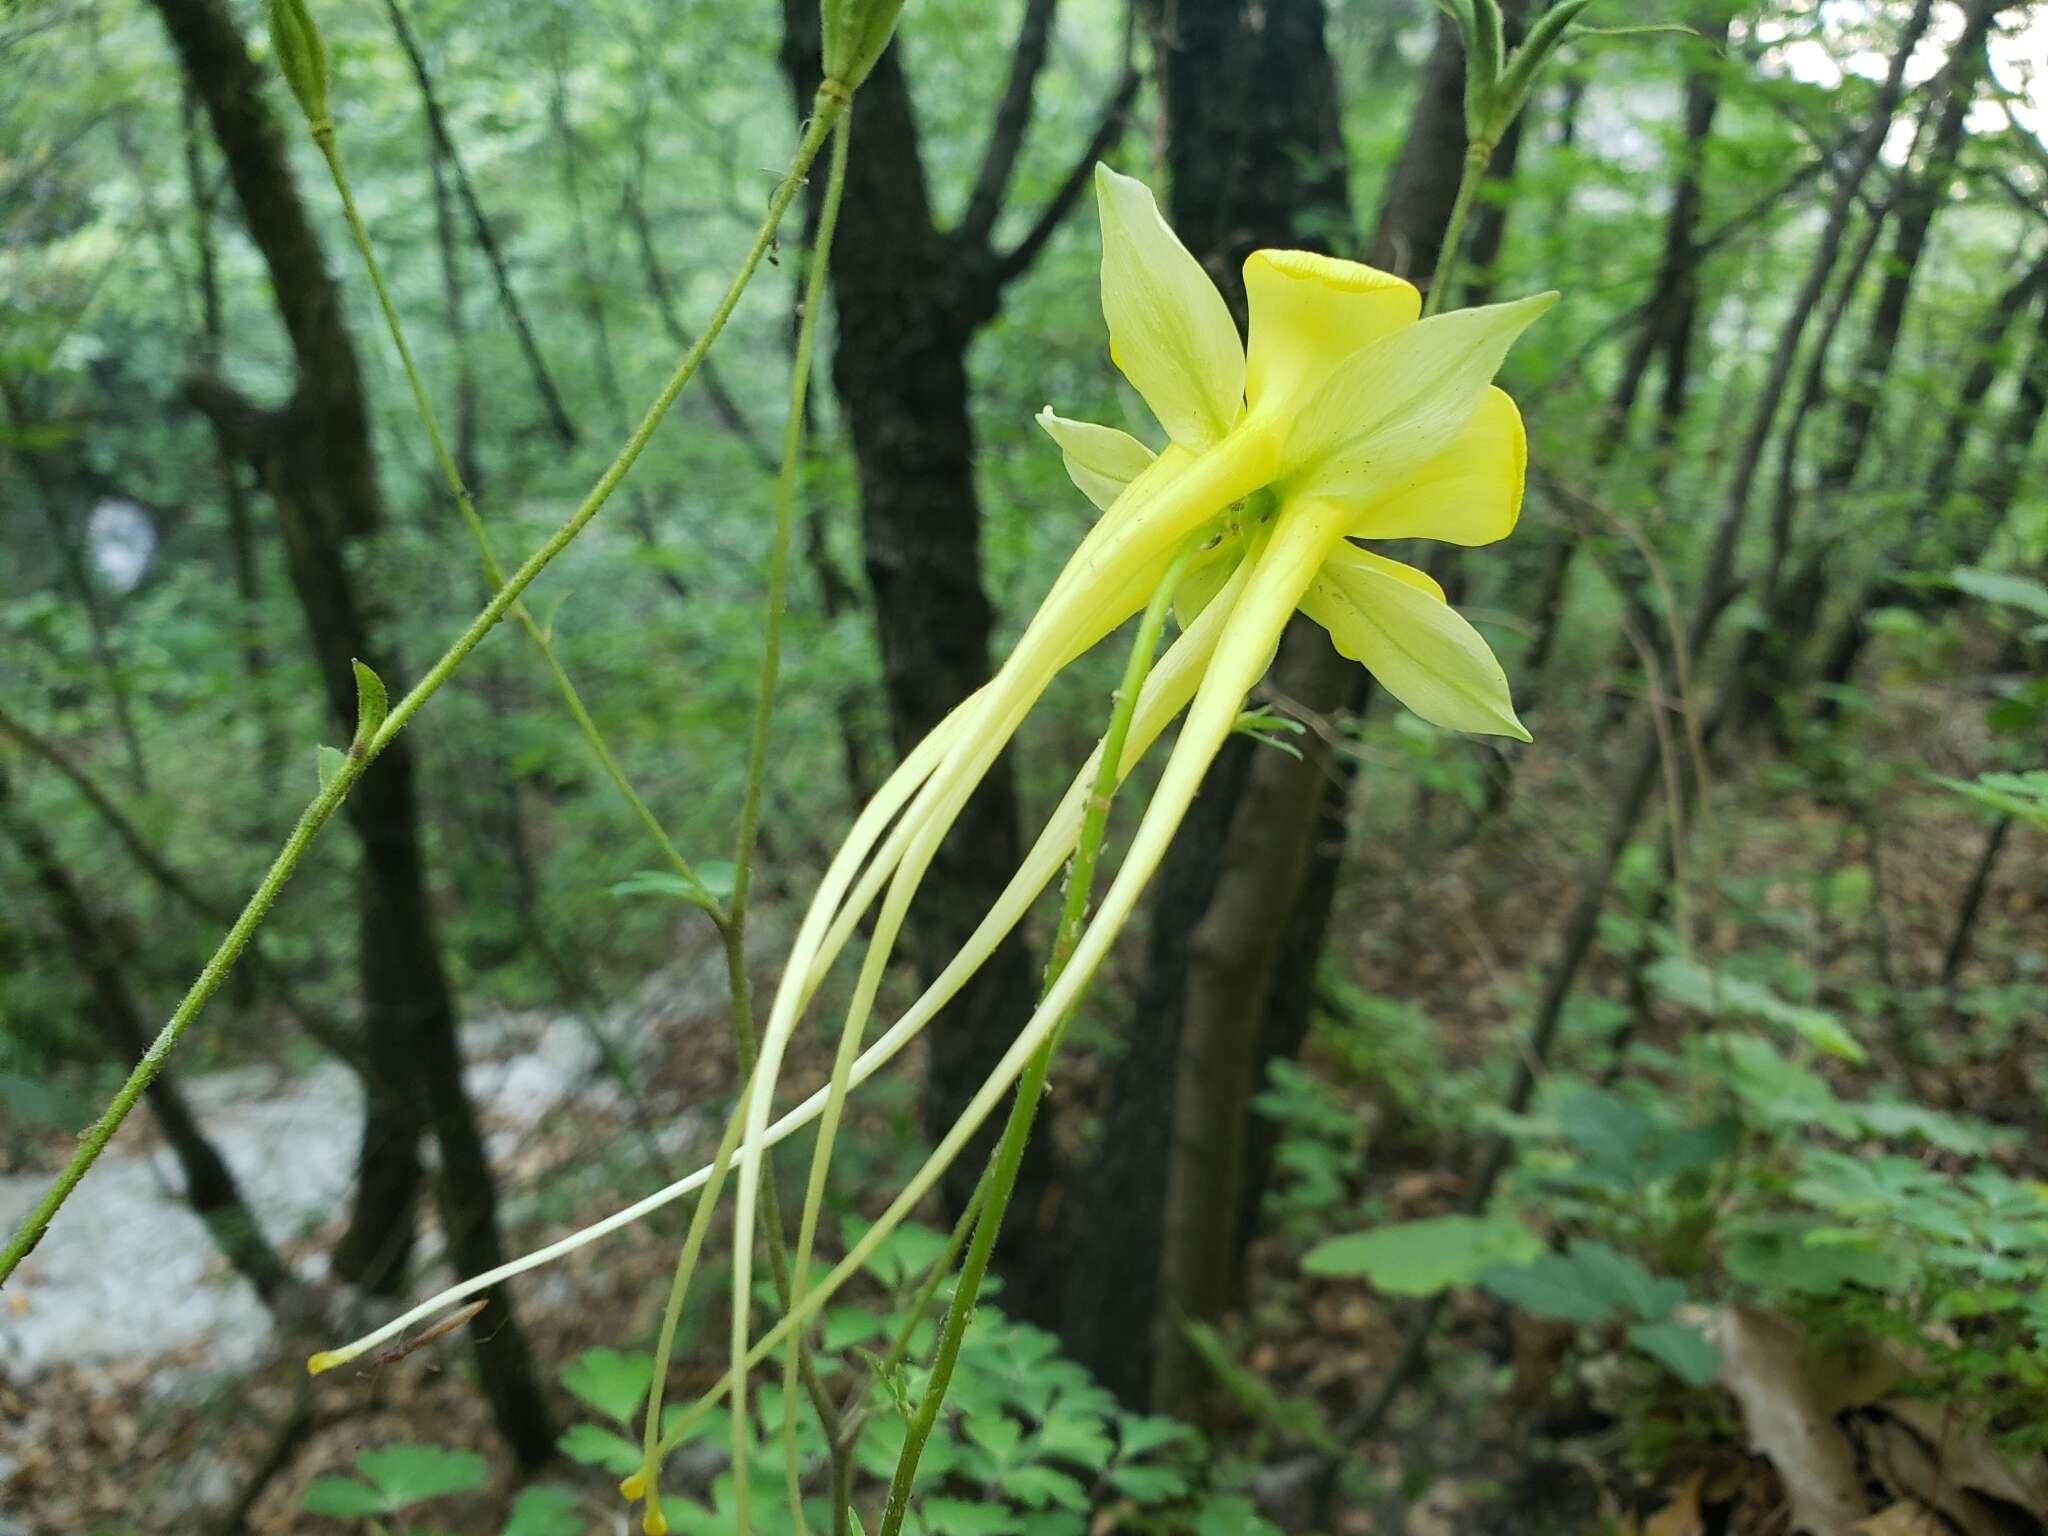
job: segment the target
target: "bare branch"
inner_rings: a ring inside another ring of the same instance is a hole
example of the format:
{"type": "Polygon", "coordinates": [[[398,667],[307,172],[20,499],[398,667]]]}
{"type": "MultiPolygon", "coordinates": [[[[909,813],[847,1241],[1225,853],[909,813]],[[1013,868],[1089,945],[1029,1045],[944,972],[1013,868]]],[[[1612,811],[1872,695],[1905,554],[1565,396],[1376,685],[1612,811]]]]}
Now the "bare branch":
{"type": "Polygon", "coordinates": [[[978,171],[957,236],[968,249],[986,251],[1032,117],[1035,84],[1045,62],[1050,31],[1057,0],[1027,0],[1012,55],[1010,74],[996,111],[984,157],[978,171]]]}
{"type": "Polygon", "coordinates": [[[1090,181],[1095,163],[1123,136],[1130,106],[1141,80],[1135,66],[1126,68],[1087,145],[1025,236],[1011,250],[995,258],[992,284],[997,290],[1027,270],[1090,181]]]}

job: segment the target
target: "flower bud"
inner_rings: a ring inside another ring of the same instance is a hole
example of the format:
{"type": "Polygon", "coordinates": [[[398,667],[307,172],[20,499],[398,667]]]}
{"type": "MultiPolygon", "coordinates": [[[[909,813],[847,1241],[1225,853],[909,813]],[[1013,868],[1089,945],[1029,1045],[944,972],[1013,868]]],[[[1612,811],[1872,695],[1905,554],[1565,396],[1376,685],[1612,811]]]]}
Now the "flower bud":
{"type": "Polygon", "coordinates": [[[822,9],[824,73],[828,86],[835,84],[849,95],[863,81],[888,44],[905,0],[821,0],[822,9]]]}
{"type": "Polygon", "coordinates": [[[326,50],[306,0],[269,0],[268,12],[271,40],[281,69],[308,122],[316,132],[330,123],[327,105],[328,73],[326,50]]]}

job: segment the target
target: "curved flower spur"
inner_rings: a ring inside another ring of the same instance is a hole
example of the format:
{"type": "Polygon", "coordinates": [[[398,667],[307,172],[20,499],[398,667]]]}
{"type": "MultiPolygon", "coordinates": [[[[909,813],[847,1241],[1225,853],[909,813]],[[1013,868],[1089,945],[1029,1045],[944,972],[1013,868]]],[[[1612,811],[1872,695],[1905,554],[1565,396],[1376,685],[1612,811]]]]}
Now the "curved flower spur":
{"type": "MultiPolygon", "coordinates": [[[[660,1441],[659,1454],[727,1390],[743,1399],[746,1370],[811,1317],[932,1187],[1070,1008],[1131,912],[1297,607],[1416,714],[1448,728],[1526,738],[1498,661],[1427,574],[1361,548],[1360,540],[1424,538],[1471,546],[1504,538],[1519,515],[1527,448],[1518,411],[1491,381],[1514,339],[1556,300],[1554,294],[1420,319],[1421,297],[1409,283],[1360,264],[1294,251],[1256,251],[1245,264],[1251,339],[1247,352],[1223,299],[1138,181],[1098,167],[1103,305],[1113,359],[1155,414],[1170,441],[1157,455],[1124,432],[1042,413],[1077,486],[1102,509],[996,675],[912,751],[857,819],[807,910],[781,976],[754,1072],[718,1160],[601,1223],[442,1294],[356,1343],[314,1358],[316,1370],[345,1362],[459,1298],[561,1255],[695,1189],[713,1200],[737,1151],[736,1231],[752,1233],[765,1149],[822,1117],[793,1273],[804,1277],[840,1102],[937,1014],[1028,910],[1074,846],[1095,764],[1084,765],[995,907],[944,971],[882,1037],[860,1048],[878,985],[923,872],[975,787],[1054,676],[1144,607],[1170,566],[1186,571],[1176,592],[1183,630],[1147,678],[1117,772],[1124,775],[1184,707],[1189,714],[1126,855],[1066,968],[963,1114],[884,1214],[824,1280],[793,1295],[788,1313],[759,1341],[751,1333],[752,1242],[734,1241],[731,1374],[660,1441]],[[878,897],[882,902],[846,1016],[832,1082],[770,1124],[780,1062],[804,1009],[878,897]]],[[[650,1490],[653,1467],[628,1482],[650,1490]]]]}

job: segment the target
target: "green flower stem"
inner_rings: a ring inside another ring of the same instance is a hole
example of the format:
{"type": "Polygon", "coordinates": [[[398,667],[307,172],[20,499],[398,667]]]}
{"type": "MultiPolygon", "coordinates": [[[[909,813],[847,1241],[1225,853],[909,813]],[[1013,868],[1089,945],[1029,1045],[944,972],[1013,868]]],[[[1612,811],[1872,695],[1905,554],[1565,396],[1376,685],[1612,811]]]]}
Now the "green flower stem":
{"type": "MultiPolygon", "coordinates": [[[[781,632],[787,604],[788,573],[807,392],[831,244],[845,185],[850,145],[850,115],[842,111],[835,126],[831,159],[805,291],[792,370],[791,391],[775,500],[762,652],[736,844],[734,884],[723,922],[737,1060],[742,1080],[750,1085],[758,1050],[745,948],[749,895],[765,781],[769,735],[779,677],[781,632]]],[[[658,1516],[658,1435],[665,1374],[683,1297],[700,1248],[703,1220],[713,1203],[744,1118],[737,1109],[719,1151],[720,1170],[706,1187],[679,1258],[657,1348],[657,1365],[648,1400],[642,1471],[651,1510],[658,1516]]],[[[833,1449],[835,1484],[846,1475],[838,1463],[850,1460],[850,1448],[839,1448],[840,1416],[799,1334],[792,1335],[792,1369],[810,1396],[833,1449]]],[[[787,1310],[805,1278],[793,1272],[785,1246],[778,1196],[772,1179],[765,1184],[763,1206],[771,1267],[779,1299],[787,1310]]],[[[794,1407],[791,1393],[791,1498],[800,1531],[803,1518],[793,1442],[794,1407]]],[[[737,1488],[744,1483],[744,1453],[736,1447],[748,1427],[735,1417],[737,1488]]]]}
{"type": "MultiPolygon", "coordinates": [[[[476,545],[486,577],[494,592],[505,587],[505,576],[489,540],[487,529],[447,445],[387,286],[343,167],[331,121],[315,126],[313,136],[328,166],[348,224],[381,309],[438,466],[476,545]]],[[[656,844],[671,868],[693,891],[695,900],[716,916],[719,907],[625,775],[559,659],[550,634],[537,623],[524,602],[515,602],[509,610],[533,641],[577,725],[606,774],[656,844]]]]}
{"type": "MultiPolygon", "coordinates": [[[[1026,1064],[986,1182],[987,1190],[946,1316],[928,1383],[910,1422],[892,1481],[879,1536],[900,1536],[919,1460],[940,1412],[1010,1198],[1054,1052],[1064,1031],[1065,1019],[1026,1064]]],[[[1144,611],[1114,703],[1070,871],[1059,925],[1046,970],[1043,990],[1049,990],[1070,960],[1086,920],[1089,897],[1119,776],[1119,764],[1139,696],[1151,666],[1175,587],[1203,539],[1200,534],[1184,543],[1163,574],[1144,611]]]]}
{"type": "Polygon", "coordinates": [[[449,678],[540,574],[596,515],[643,452],[663,418],[725,326],[774,239],[776,230],[849,98],[830,81],[817,94],[815,112],[739,268],[700,338],[693,344],[624,446],[568,520],[523,562],[432,667],[393,707],[373,733],[352,743],[340,767],[307,806],[264,877],[163,1028],[94,1124],[82,1136],[79,1148],[0,1251],[0,1281],[5,1281],[41,1239],[55,1216],[149,1086],[188,1027],[217,990],[306,851],[366,768],[449,678]]]}
{"type": "Polygon", "coordinates": [[[1447,301],[1460,259],[1464,226],[1490,163],[1494,145],[1483,142],[1473,142],[1465,153],[1463,171],[1443,236],[1433,277],[1420,314],[1426,318],[1439,312],[1447,301]]]}

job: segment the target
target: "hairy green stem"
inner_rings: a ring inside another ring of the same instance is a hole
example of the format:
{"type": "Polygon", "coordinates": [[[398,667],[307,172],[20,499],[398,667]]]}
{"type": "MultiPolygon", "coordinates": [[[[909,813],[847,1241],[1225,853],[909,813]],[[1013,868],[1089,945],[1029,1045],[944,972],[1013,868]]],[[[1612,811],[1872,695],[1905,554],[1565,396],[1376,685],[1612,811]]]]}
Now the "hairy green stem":
{"type": "Polygon", "coordinates": [[[95,1162],[195,1018],[219,987],[310,845],[370,763],[453,674],[538,575],[578,536],[623,480],[729,320],[742,293],[769,250],[780,223],[847,102],[845,91],[830,82],[818,92],[815,111],[746,255],[711,318],[615,458],[565,523],[521,563],[441,657],[398,702],[371,735],[352,744],[341,766],[307,806],[266,874],[163,1028],[94,1124],[83,1133],[78,1149],[0,1251],[0,1282],[4,1282],[39,1242],[58,1211],[95,1162]]]}
{"type": "Polygon", "coordinates": [[[1451,286],[1460,260],[1464,227],[1491,160],[1494,145],[1476,141],[1467,148],[1460,181],[1445,228],[1433,276],[1421,310],[1423,319],[1438,313],[1449,299],[1451,286]]]}
{"type": "MultiPolygon", "coordinates": [[[[921,1454],[936,1424],[1012,1192],[1050,1064],[1064,1028],[1064,1021],[1026,1063],[986,1183],[986,1190],[958,1282],[949,1303],[930,1377],[906,1432],[880,1526],[880,1536],[900,1536],[921,1454]]],[[[1071,957],[1085,923],[1089,897],[1106,830],[1109,809],[1119,781],[1119,765],[1137,703],[1152,662],[1175,587],[1201,543],[1201,535],[1187,541],[1164,572],[1143,613],[1114,703],[1070,871],[1060,921],[1046,970],[1044,989],[1049,991],[1071,957]]]]}

